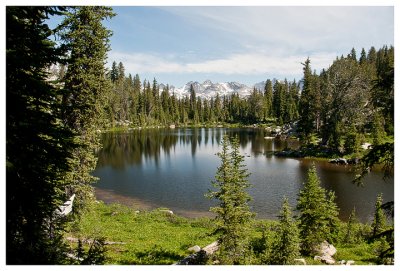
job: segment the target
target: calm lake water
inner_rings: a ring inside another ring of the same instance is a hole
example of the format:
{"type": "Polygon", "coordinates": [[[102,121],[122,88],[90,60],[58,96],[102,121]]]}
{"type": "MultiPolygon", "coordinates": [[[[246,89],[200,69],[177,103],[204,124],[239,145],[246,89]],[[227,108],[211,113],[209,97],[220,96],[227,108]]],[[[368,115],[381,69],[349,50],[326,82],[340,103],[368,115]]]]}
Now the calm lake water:
{"type": "MultiPolygon", "coordinates": [[[[272,155],[273,151],[288,147],[298,147],[298,141],[282,141],[274,139],[265,139],[266,133],[263,129],[252,129],[200,128],[198,129],[153,129],[135,130],[125,133],[107,133],[102,135],[103,148],[99,152],[99,160],[94,175],[100,178],[99,182],[95,185],[97,198],[108,203],[117,202],[135,206],[135,208],[147,210],[160,207],[166,207],[178,214],[189,217],[212,216],[208,209],[215,203],[203,196],[212,188],[211,184],[220,161],[216,153],[220,151],[220,143],[225,132],[231,136],[238,135],[247,170],[251,173],[249,180],[252,186],[248,191],[253,198],[250,205],[259,218],[276,219],[284,196],[288,197],[291,205],[295,206],[298,193],[306,180],[307,172],[313,161],[305,159],[296,159],[278,158],[272,155]]],[[[358,187],[351,182],[355,175],[353,167],[336,165],[325,162],[315,162],[322,186],[335,191],[341,219],[346,220],[354,206],[359,219],[364,222],[371,220],[377,194],[382,192],[384,201],[394,200],[394,180],[384,182],[380,172],[371,172],[364,180],[364,187],[358,187]]]]}

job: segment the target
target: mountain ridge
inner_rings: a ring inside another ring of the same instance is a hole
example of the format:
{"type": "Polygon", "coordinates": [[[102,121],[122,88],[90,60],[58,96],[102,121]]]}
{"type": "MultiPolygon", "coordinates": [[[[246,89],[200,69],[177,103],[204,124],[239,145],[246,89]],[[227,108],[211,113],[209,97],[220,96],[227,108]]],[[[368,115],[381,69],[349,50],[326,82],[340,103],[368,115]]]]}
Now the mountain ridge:
{"type": "MultiPolygon", "coordinates": [[[[208,100],[217,96],[217,93],[220,97],[223,96],[230,95],[238,93],[241,98],[246,97],[250,95],[254,88],[258,89],[260,91],[264,91],[266,81],[262,81],[250,86],[237,82],[227,82],[219,83],[221,82],[214,83],[210,80],[206,80],[202,83],[195,81],[190,81],[183,86],[178,88],[174,86],[169,86],[169,90],[170,94],[174,94],[178,98],[183,98],[190,95],[190,86],[193,85],[194,90],[196,94],[196,98],[199,97],[202,99],[206,99],[208,100]]],[[[166,86],[165,84],[159,84],[161,92],[166,86]]],[[[277,81],[273,78],[273,82],[277,81]]]]}

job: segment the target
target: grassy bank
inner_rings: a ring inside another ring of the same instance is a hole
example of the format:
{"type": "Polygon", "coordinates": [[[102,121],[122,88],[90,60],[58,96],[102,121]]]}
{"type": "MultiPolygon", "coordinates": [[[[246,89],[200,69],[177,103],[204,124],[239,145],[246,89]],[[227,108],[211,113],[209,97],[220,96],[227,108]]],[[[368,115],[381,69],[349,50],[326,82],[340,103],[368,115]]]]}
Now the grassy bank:
{"type": "MultiPolygon", "coordinates": [[[[91,204],[79,221],[71,222],[65,236],[70,240],[70,247],[77,247],[76,242],[71,241],[74,237],[86,240],[104,237],[107,242],[106,249],[106,264],[172,264],[192,253],[187,249],[195,245],[203,247],[215,241],[218,237],[210,235],[213,225],[211,218],[203,218],[191,219],[180,217],[160,209],[149,212],[138,212],[133,208],[115,204],[109,205],[100,202],[91,204]]],[[[363,242],[355,244],[334,244],[337,249],[336,260],[353,260],[357,264],[375,264],[376,260],[374,253],[375,245],[363,242]]],[[[254,220],[252,224],[251,237],[254,255],[253,264],[259,264],[263,256],[264,240],[271,238],[271,232],[278,223],[274,220],[254,220]],[[268,229],[270,233],[263,234],[268,229]]],[[[322,264],[318,261],[314,261],[311,257],[306,257],[307,264],[322,264]]],[[[345,222],[341,229],[345,232],[345,222]]],[[[367,227],[361,223],[359,227],[367,227]]]]}

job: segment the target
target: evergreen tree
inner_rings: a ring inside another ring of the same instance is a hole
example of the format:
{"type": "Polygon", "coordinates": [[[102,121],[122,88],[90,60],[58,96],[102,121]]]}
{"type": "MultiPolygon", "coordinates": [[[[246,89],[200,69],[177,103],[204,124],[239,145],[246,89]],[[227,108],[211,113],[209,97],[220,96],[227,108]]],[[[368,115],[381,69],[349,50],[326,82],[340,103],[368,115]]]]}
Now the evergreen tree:
{"type": "Polygon", "coordinates": [[[376,60],[376,49],[372,46],[369,51],[367,57],[367,59],[370,64],[374,64],[375,66],[376,60]]]}
{"type": "Polygon", "coordinates": [[[118,72],[117,63],[114,61],[113,61],[111,70],[110,74],[110,78],[113,83],[118,80],[119,76],[118,72]]]}
{"type": "Polygon", "coordinates": [[[351,60],[357,61],[357,59],[356,50],[353,48],[352,47],[350,54],[349,53],[348,58],[353,59],[351,60]]]}
{"type": "Polygon", "coordinates": [[[327,226],[329,230],[328,233],[327,237],[327,241],[331,243],[335,243],[338,241],[339,237],[339,229],[340,221],[338,215],[339,217],[339,209],[335,202],[336,198],[335,193],[334,191],[327,191],[326,198],[326,209],[325,214],[327,222],[327,226]]]}
{"type": "Polygon", "coordinates": [[[106,77],[105,65],[111,32],[102,25],[103,20],[114,16],[110,8],[98,6],[81,6],[83,7],[70,8],[63,23],[62,39],[67,45],[69,50],[68,69],[65,78],[65,83],[63,99],[63,123],[75,132],[74,142],[80,146],[73,151],[73,157],[70,161],[72,168],[67,177],[70,183],[69,188],[69,193],[75,193],[78,210],[83,207],[84,201],[93,194],[91,183],[97,179],[90,174],[95,168],[97,160],[94,152],[100,145],[97,130],[102,124],[102,119],[104,114],[102,105],[106,99],[105,94],[110,87],[109,82],[106,77]]]}
{"type": "Polygon", "coordinates": [[[265,118],[271,118],[273,114],[272,105],[273,95],[273,91],[272,82],[269,78],[266,82],[264,94],[264,102],[265,114],[265,118]]]}
{"type": "Polygon", "coordinates": [[[384,119],[378,110],[377,112],[375,112],[373,116],[372,129],[373,145],[378,145],[382,144],[384,139],[386,135],[384,127],[384,119]]]}
{"type": "Polygon", "coordinates": [[[332,238],[331,232],[335,233],[337,231],[336,227],[337,215],[337,208],[333,200],[332,193],[327,199],[326,191],[320,185],[320,181],[317,175],[315,165],[313,165],[308,172],[308,177],[303,189],[299,193],[298,201],[296,209],[300,212],[298,219],[299,223],[300,237],[302,242],[301,244],[301,248],[304,254],[309,255],[315,246],[320,244],[323,240],[331,240],[332,238]]]}
{"type": "Polygon", "coordinates": [[[362,48],[362,49],[359,61],[360,65],[362,65],[366,63],[367,61],[367,57],[366,52],[364,48],[362,48]]]}
{"type": "Polygon", "coordinates": [[[269,260],[269,264],[280,265],[284,265],[293,264],[295,259],[300,255],[300,242],[298,229],[296,223],[292,218],[291,209],[287,198],[284,198],[279,217],[279,225],[277,229],[277,235],[272,246],[272,252],[269,260]]]}
{"type": "Polygon", "coordinates": [[[222,143],[222,150],[218,155],[221,160],[221,165],[218,167],[215,179],[212,183],[217,190],[206,195],[219,201],[219,205],[210,209],[216,214],[215,221],[215,233],[221,233],[218,241],[220,246],[219,255],[221,264],[239,264],[244,262],[249,247],[248,240],[248,230],[249,222],[253,215],[250,211],[248,203],[251,199],[246,190],[249,186],[247,178],[249,175],[243,163],[244,159],[239,150],[239,141],[237,137],[230,141],[227,135],[224,135],[222,143]],[[229,152],[229,147],[232,150],[229,152]]]}
{"type": "Polygon", "coordinates": [[[53,64],[61,61],[61,51],[56,50],[55,43],[48,37],[53,33],[45,22],[50,16],[60,15],[60,9],[49,7],[7,6],[6,11],[6,127],[6,264],[60,264],[65,263],[65,247],[63,243],[63,221],[55,218],[54,213],[58,207],[66,200],[65,187],[69,182],[65,178],[65,173],[70,170],[70,164],[71,150],[75,147],[71,143],[72,134],[71,130],[60,122],[59,90],[47,80],[48,74],[46,70],[53,64]]]}
{"type": "Polygon", "coordinates": [[[312,99],[314,90],[313,87],[313,78],[311,70],[310,61],[308,57],[304,64],[303,71],[304,72],[303,77],[303,88],[300,99],[299,104],[299,116],[298,130],[302,133],[304,138],[309,141],[312,132],[314,127],[314,118],[313,103],[316,102],[312,99]]]}
{"type": "Polygon", "coordinates": [[[347,222],[345,240],[344,238],[344,243],[352,244],[356,242],[357,241],[356,230],[356,224],[357,222],[356,213],[355,206],[350,214],[347,222]]]}
{"type": "Polygon", "coordinates": [[[386,219],[384,211],[382,207],[383,200],[382,198],[382,194],[378,194],[376,200],[375,206],[374,219],[372,225],[372,230],[373,228],[372,235],[373,238],[377,236],[385,230],[386,224],[386,219]]]}
{"type": "Polygon", "coordinates": [[[345,152],[349,154],[356,153],[358,153],[360,149],[361,142],[359,134],[356,129],[354,125],[352,125],[348,130],[345,138],[344,149],[345,147],[345,152]]]}

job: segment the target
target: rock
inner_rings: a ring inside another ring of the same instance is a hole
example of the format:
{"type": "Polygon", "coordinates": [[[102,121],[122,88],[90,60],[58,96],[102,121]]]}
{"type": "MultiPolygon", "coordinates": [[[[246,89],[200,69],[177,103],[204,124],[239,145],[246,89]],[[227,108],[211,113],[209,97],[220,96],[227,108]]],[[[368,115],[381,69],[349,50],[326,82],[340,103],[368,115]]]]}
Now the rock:
{"type": "Polygon", "coordinates": [[[200,251],[202,249],[197,245],[194,246],[189,248],[188,247],[188,251],[195,252],[196,253],[200,251]]]}
{"type": "Polygon", "coordinates": [[[327,242],[328,241],[324,241],[315,248],[314,249],[315,254],[318,255],[322,256],[325,255],[333,256],[337,251],[335,247],[327,242]]]}
{"type": "Polygon", "coordinates": [[[214,254],[219,248],[219,246],[218,241],[216,241],[212,243],[203,248],[202,250],[205,251],[207,256],[214,254]]]}
{"type": "Polygon", "coordinates": [[[352,260],[348,260],[346,263],[346,265],[352,265],[356,262],[352,260]]]}
{"type": "Polygon", "coordinates": [[[349,159],[347,160],[348,164],[354,164],[354,165],[359,163],[359,158],[351,158],[353,159],[349,159]]]}
{"type": "Polygon", "coordinates": [[[333,245],[329,244],[326,240],[319,245],[314,248],[314,254],[316,254],[315,258],[314,256],[314,260],[319,260],[324,263],[329,264],[335,264],[335,261],[332,256],[337,252],[336,248],[333,245]]]}
{"type": "Polygon", "coordinates": [[[196,245],[188,249],[192,251],[199,250],[174,264],[176,265],[194,265],[205,264],[211,255],[215,253],[218,250],[219,246],[217,241],[216,241],[201,249],[200,248],[200,247],[196,245]]]}
{"type": "Polygon", "coordinates": [[[162,212],[173,215],[174,214],[173,211],[169,210],[162,209],[158,211],[162,212]]]}
{"type": "Polygon", "coordinates": [[[373,144],[367,143],[363,143],[361,146],[362,148],[366,150],[366,149],[370,149],[372,145],[373,144]]]}
{"type": "Polygon", "coordinates": [[[325,263],[329,265],[333,265],[335,264],[335,260],[331,257],[328,256],[324,257],[321,259],[321,262],[325,263]]]}
{"type": "Polygon", "coordinates": [[[333,163],[337,164],[346,165],[348,164],[348,161],[344,158],[336,158],[338,159],[333,159],[329,160],[329,163],[333,163]]]}
{"type": "Polygon", "coordinates": [[[306,262],[304,258],[300,258],[298,259],[294,259],[295,264],[298,263],[304,265],[306,265],[306,262]]]}
{"type": "Polygon", "coordinates": [[[348,164],[346,159],[344,158],[339,158],[338,160],[338,164],[342,164],[347,165],[348,164]]]}
{"type": "Polygon", "coordinates": [[[346,261],[345,260],[341,260],[339,263],[342,265],[345,265],[346,261]]]}

